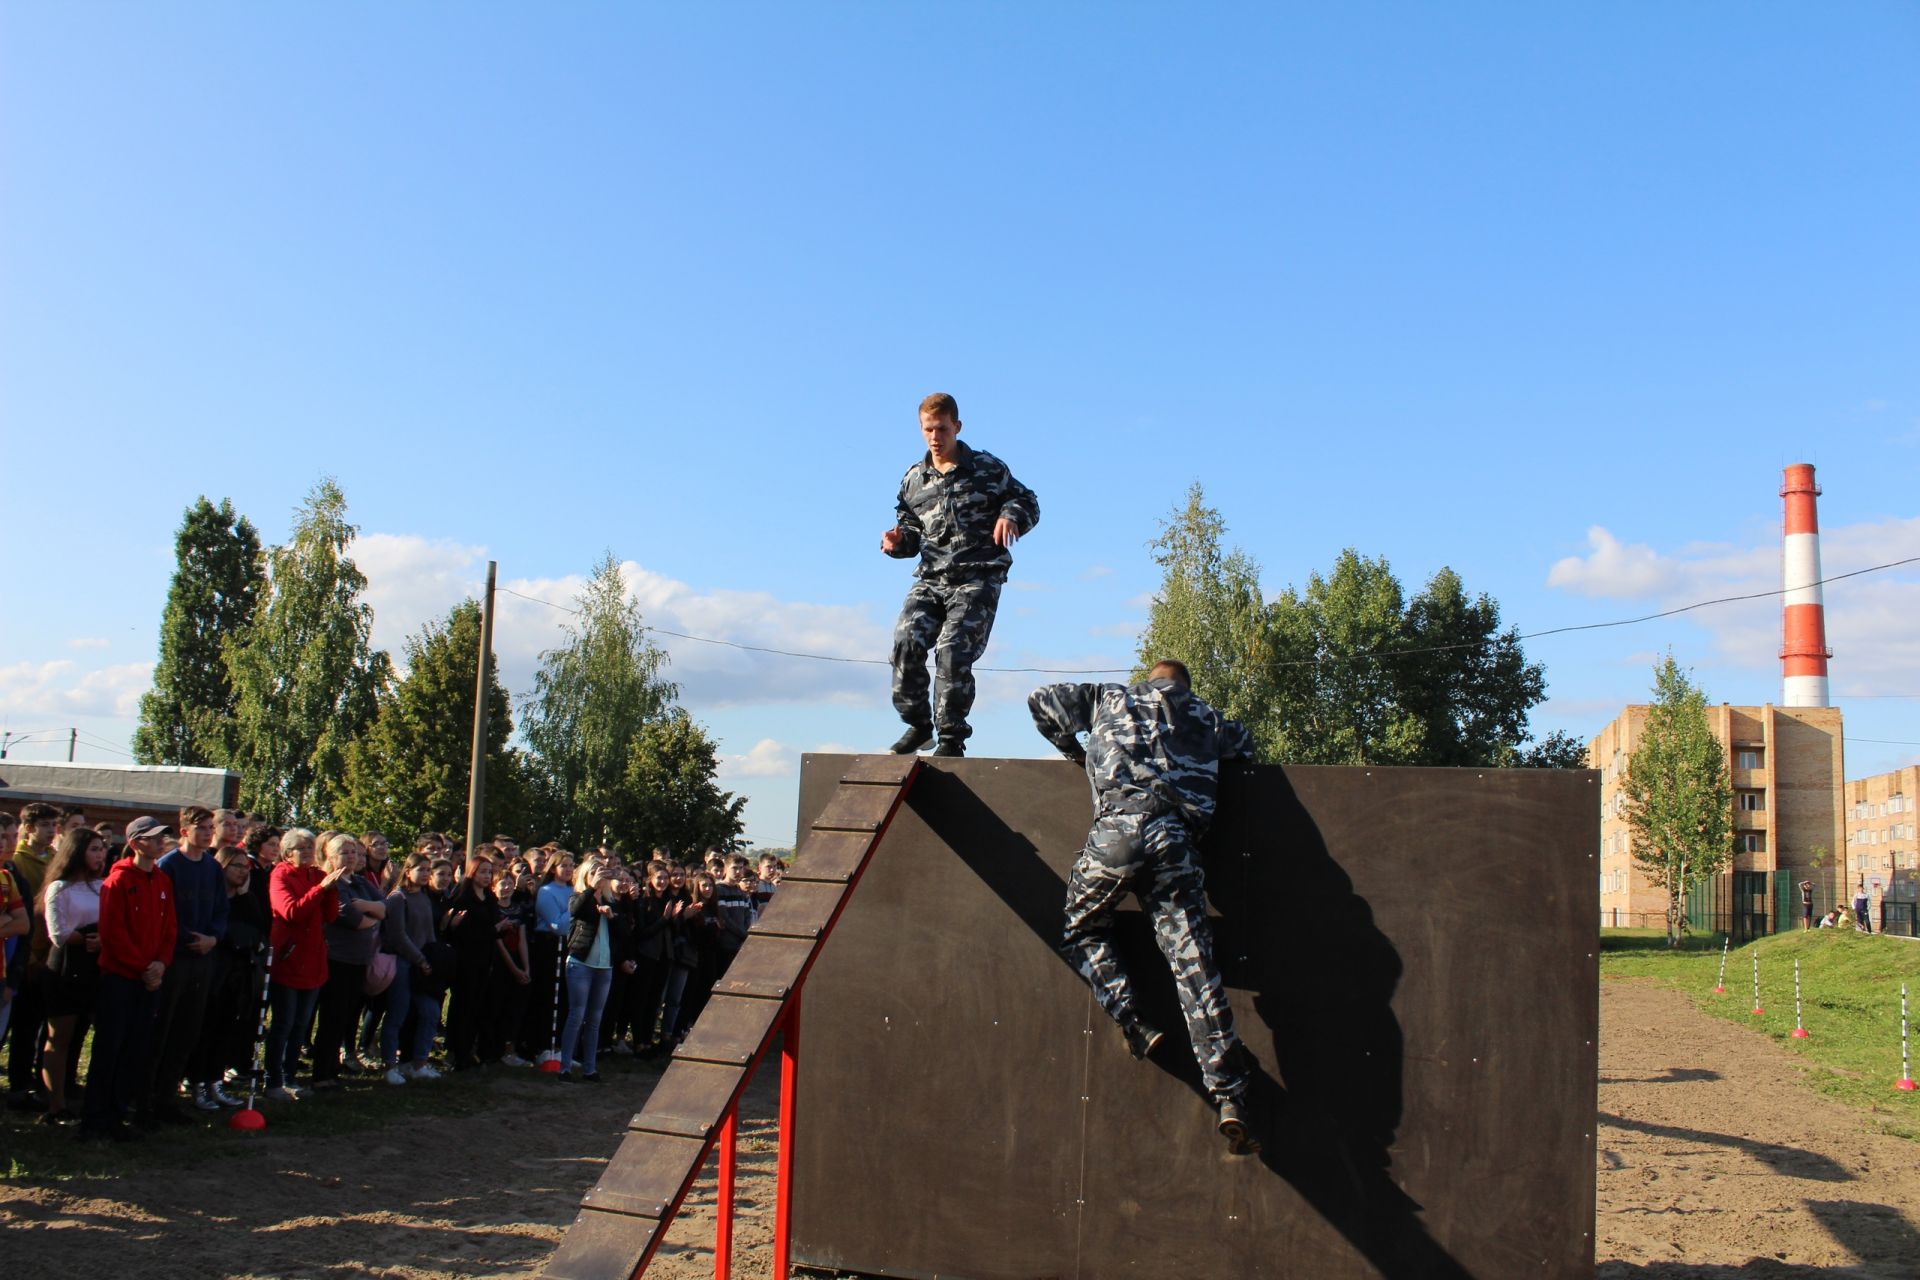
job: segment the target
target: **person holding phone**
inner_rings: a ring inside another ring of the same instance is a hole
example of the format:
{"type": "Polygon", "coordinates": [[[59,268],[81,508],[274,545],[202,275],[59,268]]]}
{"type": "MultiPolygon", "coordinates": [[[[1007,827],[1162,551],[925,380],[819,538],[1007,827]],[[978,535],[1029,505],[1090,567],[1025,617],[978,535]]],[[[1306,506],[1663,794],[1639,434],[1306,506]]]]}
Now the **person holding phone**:
{"type": "Polygon", "coordinates": [[[594,858],[584,860],[576,874],[569,912],[572,922],[567,941],[566,975],[569,1001],[567,1020],[561,1037],[562,1081],[573,1081],[576,1066],[581,1067],[581,1080],[598,1084],[597,1055],[600,1022],[611,983],[614,946],[615,875],[594,858]]]}

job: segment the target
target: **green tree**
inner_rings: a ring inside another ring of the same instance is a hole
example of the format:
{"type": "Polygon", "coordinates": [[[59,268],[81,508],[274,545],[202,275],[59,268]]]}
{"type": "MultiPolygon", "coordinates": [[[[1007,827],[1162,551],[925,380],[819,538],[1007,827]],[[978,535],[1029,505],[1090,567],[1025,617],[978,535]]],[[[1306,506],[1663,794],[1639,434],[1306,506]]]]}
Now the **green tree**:
{"type": "Polygon", "coordinates": [[[1470,596],[1457,574],[1443,567],[1410,602],[1387,561],[1345,549],[1326,576],[1313,572],[1302,590],[1290,588],[1264,603],[1255,560],[1222,544],[1226,525],[1195,484],[1151,545],[1163,575],[1139,646],[1137,679],[1160,656],[1180,658],[1190,666],[1196,693],[1254,730],[1264,760],[1297,763],[1568,767],[1584,763],[1584,748],[1563,734],[1530,744],[1528,714],[1545,696],[1545,671],[1525,658],[1517,630],[1501,627],[1499,606],[1489,595],[1470,596]]]}
{"type": "Polygon", "coordinates": [[[348,746],[374,722],[379,695],[392,676],[389,656],[370,647],[372,608],[360,598],[367,581],[346,553],[358,529],[346,521],[346,501],[337,484],[329,477],[313,487],[299,508],[289,543],[270,552],[267,593],[244,637],[226,646],[227,665],[236,696],[230,766],[242,774],[241,803],[282,823],[320,824],[328,821],[345,786],[348,746]]]}
{"type": "MultiPolygon", "coordinates": [[[[345,793],[335,808],[336,820],[356,830],[379,829],[398,845],[425,830],[466,831],[476,668],[482,627],[480,605],[470,598],[454,606],[443,620],[431,620],[405,642],[406,673],[381,697],[376,720],[368,732],[348,746],[345,793]]],[[[521,755],[508,744],[513,731],[509,696],[490,660],[487,701],[487,743],[483,832],[524,830],[526,811],[521,755]]]]}
{"type": "Polygon", "coordinates": [[[1163,576],[1138,644],[1136,680],[1143,679],[1154,662],[1168,656],[1187,664],[1195,692],[1226,715],[1256,728],[1266,723],[1272,708],[1270,641],[1257,564],[1241,550],[1223,551],[1222,540],[1226,527],[1218,511],[1206,504],[1201,485],[1197,481],[1150,545],[1163,576]]]}
{"type": "Polygon", "coordinates": [[[638,606],[629,598],[618,560],[608,551],[577,599],[577,619],[566,627],[567,643],[542,653],[533,689],[522,706],[523,734],[527,743],[530,783],[543,830],[575,848],[590,847],[604,839],[631,840],[632,811],[626,789],[635,746],[649,722],[666,715],[678,697],[677,687],[661,675],[667,655],[647,640],[638,606]]]}
{"type": "Polygon", "coordinates": [[[264,582],[259,534],[224,498],[217,508],[203,495],[186,510],[176,535],[176,566],[160,625],[160,650],[151,688],[141,697],[139,723],[131,743],[136,760],[144,764],[224,766],[230,753],[235,699],[222,648],[251,622],[264,582]]]}
{"type": "Polygon", "coordinates": [[[625,780],[629,809],[622,826],[609,834],[644,850],[659,848],[680,859],[712,848],[730,852],[739,848],[745,799],[721,790],[716,784],[717,756],[713,742],[683,709],[678,708],[644,725],[630,752],[625,780]]]}
{"type": "Polygon", "coordinates": [[[1688,890],[1725,870],[1732,858],[1732,794],[1723,747],[1709,731],[1706,696],[1668,654],[1654,669],[1654,695],[1640,740],[1629,760],[1623,785],[1636,868],[1660,885],[1667,896],[1669,946],[1678,946],[1685,927],[1685,903],[1688,890]]]}

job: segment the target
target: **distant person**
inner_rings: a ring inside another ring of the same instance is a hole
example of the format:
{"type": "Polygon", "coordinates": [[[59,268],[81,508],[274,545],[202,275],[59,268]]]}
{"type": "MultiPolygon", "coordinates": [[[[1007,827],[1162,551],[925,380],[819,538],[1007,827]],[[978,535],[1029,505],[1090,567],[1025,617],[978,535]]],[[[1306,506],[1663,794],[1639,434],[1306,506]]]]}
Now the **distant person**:
{"type": "Polygon", "coordinates": [[[1803,923],[1803,931],[1813,927],[1814,907],[1814,885],[1810,879],[1799,882],[1799,888],[1801,895],[1803,923]]]}
{"type": "Polygon", "coordinates": [[[920,564],[896,624],[892,645],[892,703],[909,728],[890,749],[897,754],[914,754],[939,735],[934,755],[961,757],[971,730],[967,720],[975,695],[972,667],[984,652],[994,623],[1000,593],[1012,562],[1010,547],[1038,523],[1038,499],[995,457],[957,440],[962,425],[954,397],[938,392],[921,401],[918,423],[928,452],[905,473],[896,502],[896,525],[882,536],[881,550],[893,559],[919,556],[920,564]],[[933,650],[936,675],[929,706],[928,650],[933,650]]]}
{"type": "Polygon", "coordinates": [[[125,1141],[138,1136],[127,1122],[132,1103],[147,1082],[160,987],[167,967],[177,955],[173,881],[156,865],[173,831],[150,818],[140,817],[126,828],[131,855],[114,864],[100,887],[94,1029],[81,1130],[84,1138],[125,1141]]]}
{"type": "Polygon", "coordinates": [[[1235,1155],[1258,1150],[1245,1105],[1250,1072],[1214,958],[1197,847],[1213,817],[1220,760],[1252,756],[1253,742],[1247,731],[1192,694],[1186,666],[1163,659],[1140,685],[1056,684],[1039,688],[1028,701],[1036,726],[1051,743],[1086,768],[1095,790],[1095,821],[1069,878],[1062,952],[1088,982],[1103,1009],[1121,1028],[1135,1057],[1146,1059],[1165,1037],[1142,1018],[1112,938],[1114,909],[1129,890],[1137,894],[1152,920],[1155,936],[1172,970],[1184,1020],[1205,1086],[1219,1113],[1218,1127],[1235,1155]],[[1083,749],[1076,734],[1089,735],[1083,749]]]}
{"type": "Polygon", "coordinates": [[[1852,907],[1856,928],[1863,932],[1872,932],[1869,912],[1869,894],[1863,878],[1861,876],[1852,900],[1852,907]]]}

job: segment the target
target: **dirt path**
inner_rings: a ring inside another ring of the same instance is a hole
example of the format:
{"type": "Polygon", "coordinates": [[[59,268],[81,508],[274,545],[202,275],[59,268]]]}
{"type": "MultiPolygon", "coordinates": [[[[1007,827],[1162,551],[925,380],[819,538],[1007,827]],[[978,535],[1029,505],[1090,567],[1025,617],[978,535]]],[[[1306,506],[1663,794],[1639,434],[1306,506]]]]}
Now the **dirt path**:
{"type": "Polygon", "coordinates": [[[1647,981],[1620,981],[1602,984],[1597,1252],[1599,1280],[1703,1280],[1730,1276],[1912,1279],[1920,1276],[1920,1145],[1867,1131],[1859,1113],[1803,1086],[1803,1062],[1753,1031],[1694,1010],[1683,994],[1647,981]]]}
{"type": "MultiPolygon", "coordinates": [[[[434,1115],[415,1115],[371,1084],[354,1084],[341,1101],[353,1110],[394,1108],[387,1123],[328,1134],[323,1112],[335,1099],[306,1103],[309,1133],[283,1131],[247,1141],[203,1134],[174,1152],[158,1140],[137,1153],[95,1147],[78,1159],[11,1114],[0,1125],[17,1174],[0,1188],[0,1264],[8,1273],[139,1278],[372,1276],[387,1280],[536,1276],[657,1073],[616,1059],[603,1086],[561,1086],[528,1072],[492,1071],[484,1081],[449,1083],[434,1115]]],[[[1646,982],[1603,984],[1597,1236],[1600,1280],[1726,1280],[1731,1277],[1914,1280],[1920,1273],[1920,1145],[1866,1132],[1858,1114],[1803,1087],[1801,1061],[1745,1028],[1697,1013],[1680,994],[1646,982]]],[[[777,1077],[770,1068],[752,1085],[743,1114],[735,1257],[742,1274],[766,1275],[770,1237],[777,1077]]],[[[711,1165],[648,1275],[666,1280],[712,1275],[713,1189],[711,1165]]]]}

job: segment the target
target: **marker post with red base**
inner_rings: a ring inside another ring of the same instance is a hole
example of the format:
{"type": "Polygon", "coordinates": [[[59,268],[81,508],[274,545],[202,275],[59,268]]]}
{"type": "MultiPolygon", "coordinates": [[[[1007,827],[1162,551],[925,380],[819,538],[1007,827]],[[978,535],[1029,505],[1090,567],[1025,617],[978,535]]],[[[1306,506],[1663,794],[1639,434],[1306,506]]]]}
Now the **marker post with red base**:
{"type": "Polygon", "coordinates": [[[256,1109],[256,1092],[262,1080],[263,1064],[263,1049],[268,1013],[273,953],[270,944],[266,952],[264,977],[254,1040],[252,1068],[249,1078],[247,1104],[228,1118],[228,1128],[244,1131],[262,1131],[267,1127],[264,1115],[256,1109]]]}
{"type": "Polygon", "coordinates": [[[1802,1016],[1802,1004],[1799,960],[1795,958],[1794,966],[1796,1026],[1791,1034],[1793,1038],[1805,1039],[1810,1037],[1804,1026],[1802,1016]]]}
{"type": "Polygon", "coordinates": [[[1751,1013],[1755,1016],[1761,1016],[1764,1012],[1761,1004],[1758,965],[1758,949],[1756,946],[1753,956],[1753,963],[1752,968],[1753,976],[1754,1006],[1751,1013]]]}
{"type": "Polygon", "coordinates": [[[1714,990],[1714,994],[1724,994],[1725,990],[1724,983],[1724,978],[1730,945],[1730,934],[1728,937],[1723,939],[1723,952],[1714,990]]]}
{"type": "Polygon", "coordinates": [[[1902,1077],[1896,1084],[1896,1088],[1903,1091],[1914,1091],[1917,1085],[1911,1074],[1908,1046],[1908,1011],[1907,988],[1903,982],[1901,989],[1901,1027],[1902,1077]]]}
{"type": "Polygon", "coordinates": [[[543,1073],[560,1074],[564,1069],[559,1048],[559,1017],[561,984],[564,980],[567,952],[564,944],[558,948],[555,970],[555,980],[551,1000],[551,1030],[550,1049],[539,1058],[538,1070],[543,1073]]]}

